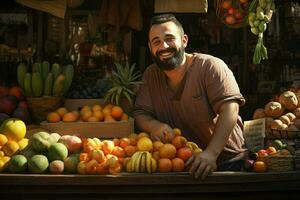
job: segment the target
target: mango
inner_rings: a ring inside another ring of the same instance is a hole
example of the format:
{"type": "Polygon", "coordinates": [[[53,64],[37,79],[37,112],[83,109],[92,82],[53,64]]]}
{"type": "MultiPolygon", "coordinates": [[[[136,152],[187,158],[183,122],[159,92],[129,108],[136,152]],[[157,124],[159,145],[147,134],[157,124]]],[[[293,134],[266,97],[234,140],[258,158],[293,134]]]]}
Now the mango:
{"type": "Polygon", "coordinates": [[[55,139],[52,137],[51,137],[49,133],[41,131],[36,133],[31,137],[29,142],[32,146],[35,151],[39,153],[43,153],[47,151],[51,145],[55,142],[55,139]]]}
{"type": "Polygon", "coordinates": [[[64,161],[65,171],[69,173],[77,173],[77,167],[80,160],[79,159],[79,154],[72,154],[71,156],[67,157],[64,161]]]}
{"type": "Polygon", "coordinates": [[[31,173],[43,173],[48,169],[49,163],[47,157],[43,155],[38,155],[40,154],[32,156],[28,163],[28,168],[31,173]]]}
{"type": "Polygon", "coordinates": [[[28,162],[26,157],[23,155],[15,155],[11,157],[8,167],[9,171],[13,173],[22,173],[26,171],[27,169],[28,162]]]}
{"type": "Polygon", "coordinates": [[[6,169],[7,166],[11,158],[7,156],[4,156],[0,158],[0,172],[1,172],[6,169]]]}
{"type": "Polygon", "coordinates": [[[29,143],[29,139],[28,138],[24,138],[22,139],[19,141],[18,142],[20,152],[21,151],[26,148],[29,143]]]}
{"type": "Polygon", "coordinates": [[[80,151],[82,148],[82,141],[79,137],[70,135],[64,135],[60,137],[59,142],[64,144],[67,148],[70,154],[71,153],[72,153],[80,151]]]}
{"type": "Polygon", "coordinates": [[[57,160],[62,160],[62,161],[67,158],[68,154],[68,150],[66,146],[64,144],[60,143],[55,143],[53,144],[52,144],[48,150],[47,155],[47,156],[50,161],[57,160]]]}
{"type": "Polygon", "coordinates": [[[51,162],[49,166],[49,171],[54,174],[60,174],[64,172],[64,162],[60,160],[55,160],[51,162]]]}

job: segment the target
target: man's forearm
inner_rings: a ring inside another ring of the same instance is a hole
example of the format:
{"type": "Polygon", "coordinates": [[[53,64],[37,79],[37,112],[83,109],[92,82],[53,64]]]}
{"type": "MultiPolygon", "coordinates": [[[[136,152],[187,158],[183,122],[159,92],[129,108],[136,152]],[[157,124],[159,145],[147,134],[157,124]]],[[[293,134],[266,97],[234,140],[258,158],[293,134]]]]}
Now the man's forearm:
{"type": "Polygon", "coordinates": [[[156,125],[162,123],[157,120],[156,120],[150,116],[146,115],[139,115],[135,117],[135,122],[137,125],[137,126],[139,129],[149,133],[153,132],[152,131],[153,127],[156,127],[156,125]]]}
{"type": "Polygon", "coordinates": [[[227,142],[230,135],[237,121],[239,109],[239,104],[234,101],[229,101],[231,102],[227,102],[221,106],[220,111],[219,117],[217,121],[215,130],[211,140],[206,149],[207,150],[212,152],[216,157],[217,158],[222,151],[227,142]]]}

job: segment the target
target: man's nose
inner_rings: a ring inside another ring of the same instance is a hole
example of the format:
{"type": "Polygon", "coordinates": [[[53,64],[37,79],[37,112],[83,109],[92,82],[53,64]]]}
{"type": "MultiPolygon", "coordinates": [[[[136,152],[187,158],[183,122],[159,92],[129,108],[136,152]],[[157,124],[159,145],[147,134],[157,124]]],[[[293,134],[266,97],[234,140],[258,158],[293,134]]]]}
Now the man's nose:
{"type": "Polygon", "coordinates": [[[162,41],[160,46],[162,47],[160,48],[167,48],[171,46],[165,41],[162,41]]]}

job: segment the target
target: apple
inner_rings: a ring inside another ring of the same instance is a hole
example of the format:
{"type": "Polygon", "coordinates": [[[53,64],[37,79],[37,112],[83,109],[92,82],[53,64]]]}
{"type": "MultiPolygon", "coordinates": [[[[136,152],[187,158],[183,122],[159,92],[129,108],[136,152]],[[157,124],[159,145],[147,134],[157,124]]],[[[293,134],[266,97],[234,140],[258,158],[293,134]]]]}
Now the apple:
{"type": "Polygon", "coordinates": [[[17,142],[24,138],[26,133],[26,127],[25,123],[21,120],[14,118],[10,118],[6,120],[5,120],[2,124],[0,129],[2,134],[6,135],[6,136],[9,140],[13,140],[17,142]]]}

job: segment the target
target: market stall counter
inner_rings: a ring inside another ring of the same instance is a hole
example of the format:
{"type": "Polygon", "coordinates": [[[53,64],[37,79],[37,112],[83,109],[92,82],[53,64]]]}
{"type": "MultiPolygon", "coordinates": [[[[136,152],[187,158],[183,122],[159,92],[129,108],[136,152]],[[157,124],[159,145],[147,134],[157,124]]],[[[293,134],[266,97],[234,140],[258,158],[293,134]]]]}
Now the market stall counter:
{"type": "Polygon", "coordinates": [[[154,174],[136,173],[121,173],[118,175],[68,175],[28,174],[0,174],[0,189],[1,199],[74,199],[214,199],[218,198],[227,199],[241,199],[245,200],[250,199],[299,199],[300,193],[300,171],[291,171],[289,172],[272,173],[274,172],[260,173],[238,172],[215,172],[202,181],[194,178],[186,172],[174,173],[158,173],[154,174]]]}

